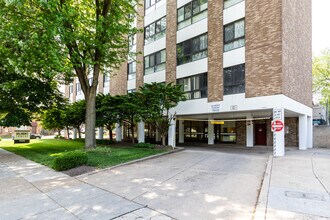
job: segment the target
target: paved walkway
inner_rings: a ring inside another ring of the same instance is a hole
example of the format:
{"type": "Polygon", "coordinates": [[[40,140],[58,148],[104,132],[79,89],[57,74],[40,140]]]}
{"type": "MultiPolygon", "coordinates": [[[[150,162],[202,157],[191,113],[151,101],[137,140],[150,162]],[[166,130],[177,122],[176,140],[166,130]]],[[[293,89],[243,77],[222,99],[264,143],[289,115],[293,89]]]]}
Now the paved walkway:
{"type": "Polygon", "coordinates": [[[203,149],[197,149],[193,148],[174,154],[114,169],[108,170],[98,173],[81,177],[79,179],[88,183],[117,194],[130,200],[140,204],[144,204],[153,209],[170,216],[175,219],[199,220],[203,219],[207,220],[220,219],[252,219],[253,214],[268,158],[270,152],[260,154],[252,150],[241,150],[203,149]]]}
{"type": "Polygon", "coordinates": [[[209,150],[189,150],[125,166],[75,178],[70,177],[0,149],[0,207],[1,219],[46,219],[165,219],[251,219],[252,217],[266,164],[267,154],[230,152],[221,152],[209,150]]]}
{"type": "Polygon", "coordinates": [[[1,149],[0,150],[0,218],[8,220],[15,219],[59,219],[63,220],[68,219],[114,219],[121,216],[142,216],[147,219],[154,217],[153,219],[172,219],[135,202],[131,201],[108,191],[86,183],[66,175],[60,172],[56,172],[44,166],[30,161],[1,149]]]}
{"type": "Polygon", "coordinates": [[[240,149],[210,149],[206,150],[194,148],[185,151],[137,163],[74,178],[0,149],[0,219],[122,219],[126,220],[137,219],[154,219],[158,220],[181,219],[197,220],[234,219],[326,219],[330,219],[330,150],[320,149],[314,149],[303,151],[288,149],[286,157],[270,159],[266,170],[268,158],[270,152],[264,151],[240,149]]]}
{"type": "Polygon", "coordinates": [[[272,166],[268,166],[267,174],[262,189],[260,200],[261,210],[258,205],[257,219],[266,219],[270,220],[277,219],[330,219],[330,149],[310,149],[306,151],[300,151],[296,150],[286,152],[286,157],[280,157],[269,160],[272,166]]]}

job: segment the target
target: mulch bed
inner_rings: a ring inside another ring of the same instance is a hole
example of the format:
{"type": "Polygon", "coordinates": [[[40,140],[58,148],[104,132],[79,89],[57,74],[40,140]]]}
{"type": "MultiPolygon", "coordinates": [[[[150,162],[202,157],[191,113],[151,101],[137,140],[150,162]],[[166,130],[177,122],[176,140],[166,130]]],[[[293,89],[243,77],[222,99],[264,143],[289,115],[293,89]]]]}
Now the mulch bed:
{"type": "Polygon", "coordinates": [[[67,170],[68,171],[64,171],[62,172],[72,177],[87,173],[91,172],[95,170],[97,170],[93,167],[84,165],[82,166],[81,166],[67,170]]]}

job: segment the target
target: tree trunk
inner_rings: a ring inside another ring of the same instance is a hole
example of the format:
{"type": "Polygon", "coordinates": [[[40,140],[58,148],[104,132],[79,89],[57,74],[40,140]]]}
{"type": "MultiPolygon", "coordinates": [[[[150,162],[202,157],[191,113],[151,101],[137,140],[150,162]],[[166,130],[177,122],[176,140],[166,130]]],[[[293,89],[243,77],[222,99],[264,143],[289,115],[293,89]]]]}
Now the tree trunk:
{"type": "Polygon", "coordinates": [[[80,127],[77,128],[78,134],[78,138],[81,139],[82,138],[81,135],[81,131],[80,127]]]}
{"type": "Polygon", "coordinates": [[[109,134],[111,142],[112,140],[113,142],[113,131],[111,127],[110,126],[109,134]]]}
{"type": "Polygon", "coordinates": [[[61,136],[61,130],[59,128],[58,132],[58,136],[61,136]]]}
{"type": "Polygon", "coordinates": [[[134,134],[134,123],[131,123],[131,127],[132,141],[133,145],[135,143],[134,134]]]}
{"type": "Polygon", "coordinates": [[[70,139],[69,127],[65,128],[67,129],[67,139],[70,139]]]}
{"type": "Polygon", "coordinates": [[[96,147],[95,127],[96,119],[96,111],[95,107],[96,97],[96,88],[94,91],[92,88],[86,93],[85,97],[86,103],[86,111],[85,130],[85,149],[91,149],[96,147]]]}
{"type": "Polygon", "coordinates": [[[165,146],[166,146],[166,135],[163,134],[162,137],[162,145],[165,146]]]}

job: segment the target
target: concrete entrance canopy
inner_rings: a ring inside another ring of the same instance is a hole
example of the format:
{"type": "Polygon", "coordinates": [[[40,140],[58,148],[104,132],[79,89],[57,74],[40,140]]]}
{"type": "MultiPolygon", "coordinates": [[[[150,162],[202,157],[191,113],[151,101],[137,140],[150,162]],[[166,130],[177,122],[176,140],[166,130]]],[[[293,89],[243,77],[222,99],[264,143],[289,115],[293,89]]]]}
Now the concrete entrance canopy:
{"type": "Polygon", "coordinates": [[[277,153],[276,156],[284,156],[284,150],[285,144],[296,146],[301,150],[312,148],[312,109],[284,95],[279,95],[249,98],[245,98],[245,94],[228,95],[223,97],[223,101],[217,102],[210,102],[206,99],[189,100],[181,103],[175,108],[171,110],[176,113],[179,124],[179,137],[180,143],[184,143],[184,121],[203,121],[208,122],[208,142],[210,145],[214,144],[214,125],[209,121],[213,120],[234,121],[245,127],[241,129],[245,134],[243,135],[244,143],[247,147],[253,147],[255,143],[255,123],[262,123],[266,124],[267,134],[267,145],[273,145],[273,135],[270,131],[270,123],[273,118],[273,109],[283,109],[283,120],[285,128],[283,130],[283,136],[280,141],[283,148],[282,153],[277,153]],[[292,138],[287,137],[291,134],[296,137],[292,138]],[[286,119],[290,119],[287,126],[286,124],[286,119]]]}

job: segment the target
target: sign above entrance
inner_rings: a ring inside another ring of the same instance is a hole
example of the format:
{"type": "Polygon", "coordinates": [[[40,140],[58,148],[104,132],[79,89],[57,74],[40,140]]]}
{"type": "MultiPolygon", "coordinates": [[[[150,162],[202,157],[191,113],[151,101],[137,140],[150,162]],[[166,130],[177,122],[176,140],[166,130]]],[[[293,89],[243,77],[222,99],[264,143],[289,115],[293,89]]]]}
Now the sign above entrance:
{"type": "Polygon", "coordinates": [[[211,121],[211,124],[216,124],[223,125],[224,123],[224,121],[211,121]]]}
{"type": "Polygon", "coordinates": [[[273,122],[272,120],[271,127],[271,131],[274,132],[279,132],[283,130],[284,126],[284,125],[283,121],[279,120],[274,120],[273,122]]]}

